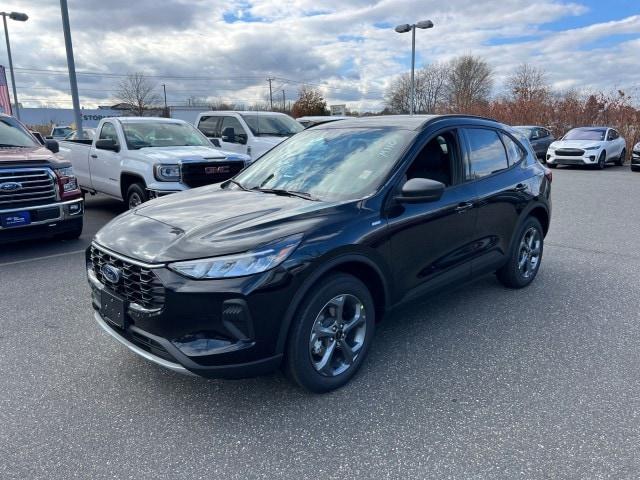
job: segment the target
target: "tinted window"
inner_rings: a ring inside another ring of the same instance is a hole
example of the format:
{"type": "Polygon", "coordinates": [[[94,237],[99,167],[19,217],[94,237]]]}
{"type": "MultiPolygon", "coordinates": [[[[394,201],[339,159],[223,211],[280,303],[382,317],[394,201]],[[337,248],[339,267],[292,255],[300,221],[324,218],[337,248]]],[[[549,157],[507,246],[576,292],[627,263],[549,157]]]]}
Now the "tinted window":
{"type": "Polygon", "coordinates": [[[111,139],[118,143],[118,139],[116,131],[114,125],[111,123],[107,122],[103,124],[100,134],[99,139],[111,139]]]}
{"type": "Polygon", "coordinates": [[[441,182],[447,186],[452,184],[452,165],[456,149],[457,139],[454,132],[446,132],[440,134],[428,142],[423,148],[411,164],[406,173],[406,179],[419,178],[423,178],[435,180],[441,182]]]}
{"type": "Polygon", "coordinates": [[[202,117],[198,125],[198,129],[206,136],[210,138],[219,138],[221,135],[221,131],[219,127],[219,123],[220,117],[214,116],[209,116],[207,117],[202,117]]]}
{"type": "Polygon", "coordinates": [[[506,149],[509,165],[512,165],[519,162],[523,157],[525,153],[521,147],[510,137],[505,134],[501,134],[506,149]]]}
{"type": "Polygon", "coordinates": [[[474,128],[465,130],[470,150],[469,155],[469,167],[470,173],[469,178],[474,179],[484,177],[501,170],[508,168],[508,162],[504,146],[498,135],[498,133],[492,130],[474,128]]]}

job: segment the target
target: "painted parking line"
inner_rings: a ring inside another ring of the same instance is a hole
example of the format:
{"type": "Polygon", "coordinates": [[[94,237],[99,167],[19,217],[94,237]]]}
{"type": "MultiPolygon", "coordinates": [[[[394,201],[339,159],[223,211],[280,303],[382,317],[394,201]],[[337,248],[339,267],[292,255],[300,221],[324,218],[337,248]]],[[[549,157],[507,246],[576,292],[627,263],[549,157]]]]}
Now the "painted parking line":
{"type": "Polygon", "coordinates": [[[70,255],[74,255],[85,252],[85,248],[81,250],[78,250],[56,254],[20,260],[2,263],[0,263],[0,267],[20,264],[33,262],[70,255]]]}

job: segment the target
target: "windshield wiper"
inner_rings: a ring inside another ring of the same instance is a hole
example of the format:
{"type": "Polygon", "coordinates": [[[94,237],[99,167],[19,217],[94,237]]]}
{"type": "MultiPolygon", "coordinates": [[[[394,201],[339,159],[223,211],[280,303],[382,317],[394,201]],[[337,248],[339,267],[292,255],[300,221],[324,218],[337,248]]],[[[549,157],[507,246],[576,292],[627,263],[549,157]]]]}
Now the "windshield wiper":
{"type": "Polygon", "coordinates": [[[313,201],[319,201],[319,199],[310,194],[306,192],[297,191],[284,189],[276,189],[266,188],[254,187],[250,190],[258,191],[266,193],[272,193],[278,195],[297,197],[313,201]]]}

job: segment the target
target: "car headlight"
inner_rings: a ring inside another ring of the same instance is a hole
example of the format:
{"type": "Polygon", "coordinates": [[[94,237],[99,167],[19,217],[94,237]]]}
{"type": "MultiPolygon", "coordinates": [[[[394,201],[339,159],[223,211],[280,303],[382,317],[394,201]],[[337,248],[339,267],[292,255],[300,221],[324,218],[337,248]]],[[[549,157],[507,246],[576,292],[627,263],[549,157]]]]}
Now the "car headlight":
{"type": "Polygon", "coordinates": [[[303,236],[299,234],[281,239],[248,252],[204,259],[172,263],[168,265],[170,269],[180,274],[193,279],[215,279],[235,277],[240,277],[263,272],[276,267],[286,260],[299,244],[303,236]]]}
{"type": "Polygon", "coordinates": [[[593,150],[597,150],[601,148],[600,146],[590,146],[592,147],[587,147],[583,149],[587,151],[593,150]]]}
{"type": "Polygon", "coordinates": [[[176,164],[158,164],[154,166],[154,175],[157,180],[162,181],[180,181],[180,166],[176,164]]]}

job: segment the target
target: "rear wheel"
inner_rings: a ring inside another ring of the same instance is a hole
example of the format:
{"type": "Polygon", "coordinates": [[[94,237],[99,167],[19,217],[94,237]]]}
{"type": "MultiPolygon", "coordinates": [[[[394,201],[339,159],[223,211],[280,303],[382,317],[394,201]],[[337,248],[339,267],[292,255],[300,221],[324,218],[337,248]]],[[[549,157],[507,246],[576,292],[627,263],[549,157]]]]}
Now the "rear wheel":
{"type": "Polygon", "coordinates": [[[523,223],[515,237],[516,241],[512,248],[509,260],[501,269],[497,271],[497,276],[501,283],[507,287],[516,289],[525,287],[530,284],[535,278],[538,272],[542,258],[544,243],[543,231],[540,223],[535,217],[528,217],[523,223]]]}
{"type": "Polygon", "coordinates": [[[616,162],[616,165],[621,166],[623,166],[625,162],[626,158],[626,151],[624,148],[620,156],[616,162]]]}
{"type": "Polygon", "coordinates": [[[137,207],[148,200],[148,196],[144,185],[140,183],[134,183],[128,187],[126,197],[126,202],[129,209],[133,209],[137,207]]]}
{"type": "Polygon", "coordinates": [[[605,169],[606,165],[606,153],[604,150],[600,155],[598,161],[597,166],[600,170],[605,169]]]}
{"type": "Polygon", "coordinates": [[[372,297],[367,287],[355,277],[345,274],[337,274],[327,277],[311,290],[304,299],[292,326],[288,341],[287,354],[285,365],[288,375],[299,385],[308,390],[319,393],[326,392],[343,386],[354,376],[364,360],[374,334],[375,324],[375,310],[372,297]]]}

